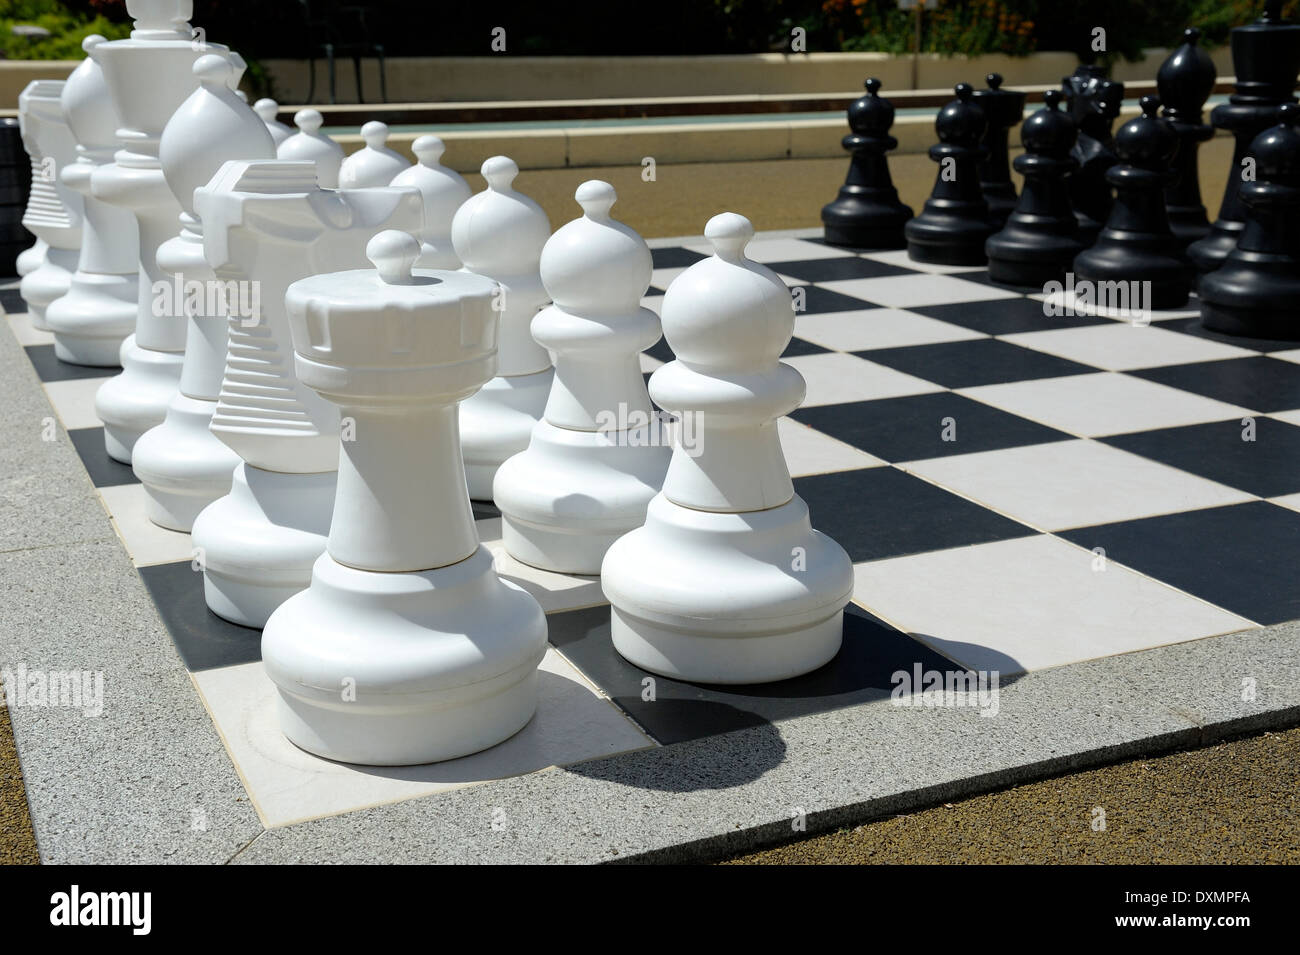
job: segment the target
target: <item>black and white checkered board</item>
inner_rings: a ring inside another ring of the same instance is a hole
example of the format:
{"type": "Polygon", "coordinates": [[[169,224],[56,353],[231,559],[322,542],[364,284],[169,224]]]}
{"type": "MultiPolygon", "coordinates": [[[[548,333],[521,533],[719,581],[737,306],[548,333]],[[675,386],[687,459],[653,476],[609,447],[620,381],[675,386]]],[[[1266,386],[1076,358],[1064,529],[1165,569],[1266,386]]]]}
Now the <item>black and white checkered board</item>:
{"type": "MultiPolygon", "coordinates": [[[[1199,330],[1195,309],[1157,315],[1146,326],[1095,314],[1047,318],[1042,299],[995,288],[984,270],[918,265],[901,252],[858,254],[825,246],[808,235],[758,235],[747,251],[802,291],[803,306],[785,359],[806,377],[807,400],[780,428],[797,491],[808,503],[815,525],[841,542],[855,563],[856,587],[840,656],[816,674],[766,687],[698,687],[658,678],[649,693],[644,674],[612,651],[599,580],[545,573],[523,566],[503,552],[496,509],[478,506],[480,536],[497,554],[499,571],[536,594],[548,613],[552,649],[544,664],[543,703],[531,727],[488,754],[397,773],[327,763],[293,749],[276,731],[270,686],[260,671],[258,633],[228,624],[206,611],[187,536],[158,529],[145,520],[143,494],[130,469],[107,460],[91,402],[105,371],[61,365],[22,313],[9,316],[224,738],[267,825],[275,825],[645,746],[671,743],[880,698],[898,670],[967,668],[1013,674],[1300,618],[1300,350],[1291,343],[1227,339],[1199,330]]],[[[703,239],[654,249],[653,309],[676,274],[710,251],[703,239]]],[[[673,356],[662,340],[643,359],[647,372],[673,356]]],[[[21,312],[14,292],[3,292],[6,310],[21,312]]]]}

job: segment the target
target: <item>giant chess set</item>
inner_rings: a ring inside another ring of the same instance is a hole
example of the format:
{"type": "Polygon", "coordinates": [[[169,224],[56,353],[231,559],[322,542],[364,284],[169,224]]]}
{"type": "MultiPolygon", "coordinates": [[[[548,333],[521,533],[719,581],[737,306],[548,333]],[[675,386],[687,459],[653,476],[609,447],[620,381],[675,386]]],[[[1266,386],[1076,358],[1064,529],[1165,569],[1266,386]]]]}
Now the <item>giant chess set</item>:
{"type": "MultiPolygon", "coordinates": [[[[414,140],[415,164],[388,147],[384,123],[362,126],[363,148],[346,156],[311,108],[280,124],[277,104],[237,93],[245,62],[221,44],[195,41],[187,0],[130,0],[131,38],[85,41],[86,58],[67,81],[35,81],[19,102],[34,187],[24,222],[39,239],[21,258],[19,295],[4,292],[11,322],[250,787],[266,745],[239,748],[272,721],[298,765],[414,766],[514,748],[485,778],[689,739],[866,698],[912,668],[1023,672],[1300,619],[1300,589],[1284,574],[1300,553],[1300,244],[1294,218],[1300,203],[1300,27],[1270,12],[1232,34],[1237,91],[1203,122],[1216,71],[1192,29],[1159,71],[1159,91],[1112,134],[1125,91],[1096,67],[1082,66],[1022,122],[1027,97],[992,75],[982,90],[963,83],[936,117],[935,188],[919,214],[901,204],[887,168],[894,111],[876,79],[849,109],[850,174],[818,230],[770,235],[739,213],[714,215],[698,237],[648,242],[618,218],[615,189],[597,179],[576,186],[573,220],[554,230],[505,155],[484,162],[480,192],[441,162],[445,145],[435,134],[414,140]],[[1213,223],[1197,187],[1197,148],[1218,128],[1235,136],[1232,173],[1213,223]],[[1020,126],[1022,191],[1010,177],[1009,133],[1020,126]],[[1125,289],[1120,305],[1081,290],[1125,289]]],[[[262,794],[266,819],[289,822],[304,814],[262,794]]],[[[322,797],[316,815],[390,797],[368,792],[345,804],[322,797]]]]}

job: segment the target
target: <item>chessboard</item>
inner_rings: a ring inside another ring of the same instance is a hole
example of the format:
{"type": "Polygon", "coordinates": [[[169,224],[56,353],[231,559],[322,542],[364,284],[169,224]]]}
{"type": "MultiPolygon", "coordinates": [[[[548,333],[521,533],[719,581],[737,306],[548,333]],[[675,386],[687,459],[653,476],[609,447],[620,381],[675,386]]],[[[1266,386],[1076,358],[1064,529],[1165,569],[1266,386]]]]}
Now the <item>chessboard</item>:
{"type": "MultiPolygon", "coordinates": [[[[813,524],[842,544],[854,563],[855,585],[838,658],[807,676],[764,686],[699,686],[646,674],[613,651],[600,579],[542,572],[513,560],[502,548],[500,514],[490,503],[475,504],[478,531],[504,576],[534,593],[547,613],[550,634],[537,717],[515,737],[485,752],[432,766],[387,768],[342,765],[298,751],[279,733],[272,685],[260,669],[259,632],[230,624],[207,611],[189,537],[149,523],[142,488],[130,468],[108,459],[92,404],[96,389],[115,370],[67,365],[55,359],[51,336],[32,327],[14,284],[0,293],[9,320],[218,730],[264,825],[279,826],[648,747],[663,746],[880,699],[894,691],[900,671],[996,671],[1005,683],[1019,674],[1300,619],[1300,350],[1294,343],[1225,338],[1200,329],[1196,305],[1133,322],[1092,308],[1081,314],[1048,316],[1044,297],[994,287],[985,270],[913,263],[904,252],[859,252],[827,246],[809,231],[758,234],[746,252],[788,282],[798,310],[794,337],[783,358],[807,379],[807,399],[778,426],[796,490],[810,508],[813,524]]],[[[676,275],[710,251],[705,239],[651,240],[655,268],[645,304],[655,310],[676,275]]],[[[662,339],[642,357],[647,375],[674,356],[662,339]]]]}

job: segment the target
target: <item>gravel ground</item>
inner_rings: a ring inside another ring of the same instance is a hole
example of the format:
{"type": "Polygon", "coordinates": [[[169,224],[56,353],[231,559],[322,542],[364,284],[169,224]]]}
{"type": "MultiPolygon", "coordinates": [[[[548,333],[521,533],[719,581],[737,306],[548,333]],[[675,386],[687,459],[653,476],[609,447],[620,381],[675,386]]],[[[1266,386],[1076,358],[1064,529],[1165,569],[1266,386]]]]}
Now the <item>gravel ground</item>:
{"type": "Polygon", "coordinates": [[[0,703],[0,865],[35,864],[39,862],[34,834],[31,826],[22,778],[7,707],[0,703]]]}
{"type": "Polygon", "coordinates": [[[1084,864],[1300,864],[1300,728],[1149,759],[1143,759],[1017,787],[728,860],[727,864],[1084,864]],[[1099,808],[1104,811],[1104,829],[1093,829],[1099,808]]]}

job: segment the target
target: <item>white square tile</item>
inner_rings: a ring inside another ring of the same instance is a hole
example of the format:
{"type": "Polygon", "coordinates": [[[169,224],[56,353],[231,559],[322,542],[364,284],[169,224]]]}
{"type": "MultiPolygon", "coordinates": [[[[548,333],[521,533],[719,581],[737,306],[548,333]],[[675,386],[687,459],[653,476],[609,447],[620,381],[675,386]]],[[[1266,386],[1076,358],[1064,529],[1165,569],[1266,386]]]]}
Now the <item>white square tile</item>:
{"type": "Polygon", "coordinates": [[[403,800],[654,745],[613,704],[599,694],[557,651],[549,647],[539,671],[539,707],[532,721],[515,736],[484,752],[441,763],[410,767],[360,767],[329,761],[299,750],[280,733],[276,709],[276,693],[260,662],[198,672],[192,675],[263,822],[272,827],[403,800]]]}
{"type": "Polygon", "coordinates": [[[98,427],[102,424],[94,409],[94,397],[99,388],[109,377],[48,382],[43,385],[50,402],[66,429],[72,429],[98,427]]]}
{"type": "Polygon", "coordinates": [[[592,606],[605,602],[599,577],[562,574],[539,569],[518,561],[507,552],[501,539],[501,518],[476,521],[481,542],[492,552],[497,572],[502,578],[514,582],[534,596],[546,613],[592,606]]]}
{"type": "Polygon", "coordinates": [[[789,418],[783,417],[777,421],[779,436],[791,476],[795,477],[880,466],[887,464],[880,459],[789,418]]]}
{"type": "Polygon", "coordinates": [[[954,266],[932,263],[925,263],[914,261],[909,257],[906,249],[877,252],[865,253],[861,257],[900,267],[931,274],[950,274],[979,271],[985,266],[954,266]]]}
{"type": "Polygon", "coordinates": [[[855,565],[854,601],[950,658],[973,669],[996,670],[1004,675],[1092,659],[1251,628],[1255,624],[1110,561],[1097,571],[1092,552],[1046,534],[855,565]]]}
{"type": "Polygon", "coordinates": [[[801,314],[796,319],[795,336],[838,351],[856,351],[966,340],[987,337],[983,333],[908,311],[894,308],[876,308],[859,311],[846,311],[818,314],[801,314]]]}
{"type": "Polygon", "coordinates": [[[1287,410],[1289,411],[1270,412],[1267,416],[1295,425],[1300,426],[1300,410],[1287,410]]]}
{"type": "MultiPolygon", "coordinates": [[[[760,234],[747,245],[745,252],[746,256],[753,261],[763,263],[811,260],[833,258],[853,257],[854,253],[814,242],[793,238],[765,238],[760,234]]],[[[708,255],[713,254],[713,246],[706,240],[696,243],[689,243],[684,247],[708,255]]]]}
{"type": "Polygon", "coordinates": [[[10,328],[19,344],[23,346],[54,344],[53,332],[36,329],[33,324],[29,313],[15,313],[7,316],[10,328]]]}
{"type": "Polygon", "coordinates": [[[1300,493],[1297,493],[1268,499],[1272,503],[1296,511],[1300,511],[1300,493]]]}
{"type": "Polygon", "coordinates": [[[1134,325],[1126,323],[1109,324],[1018,333],[999,336],[1004,340],[1031,349],[1104,369],[1117,371],[1251,356],[1256,353],[1246,349],[1161,328],[1157,325],[1134,325]]]}
{"type": "Polygon", "coordinates": [[[855,356],[837,352],[787,357],[781,360],[799,370],[807,382],[807,395],[802,406],[834,404],[906,396],[943,390],[938,385],[855,356]]]}
{"type": "Polygon", "coordinates": [[[1300,348],[1278,351],[1268,352],[1269,357],[1275,358],[1288,361],[1295,363],[1300,363],[1300,348]]]}
{"type": "Polygon", "coordinates": [[[147,515],[147,496],[142,484],[128,484],[97,489],[124,545],[135,566],[139,567],[192,559],[195,554],[189,534],[163,528],[150,521],[147,515]]]}
{"type": "Polygon", "coordinates": [[[648,308],[657,315],[661,314],[662,303],[664,298],[664,295],[647,295],[641,299],[640,303],[642,307],[648,308]]]}
{"type": "Polygon", "coordinates": [[[904,309],[933,305],[1020,298],[1017,293],[947,275],[929,274],[908,275],[842,280],[818,284],[830,290],[884,306],[904,309]]]}
{"type": "Polygon", "coordinates": [[[1048,317],[1055,315],[1086,316],[1097,316],[1144,327],[1154,321],[1162,321],[1199,315],[1199,308],[1193,299],[1186,308],[1155,311],[1144,306],[1138,294],[1133,296],[1126,302],[1122,297],[1115,303],[1098,304],[1091,296],[1080,298],[1074,291],[1065,290],[1058,292],[1031,294],[1027,297],[1044,302],[1049,307],[1048,317]]]}
{"type": "Polygon", "coordinates": [[[1079,436],[1094,437],[1239,418],[1250,412],[1242,408],[1120,373],[1103,372],[957,389],[958,393],[1006,411],[1079,436]]]}
{"type": "Polygon", "coordinates": [[[929,459],[900,466],[904,469],[1016,519],[1044,530],[1059,530],[1230,504],[1255,499],[1252,495],[1115,448],[1089,440],[1076,440],[929,459]]]}

